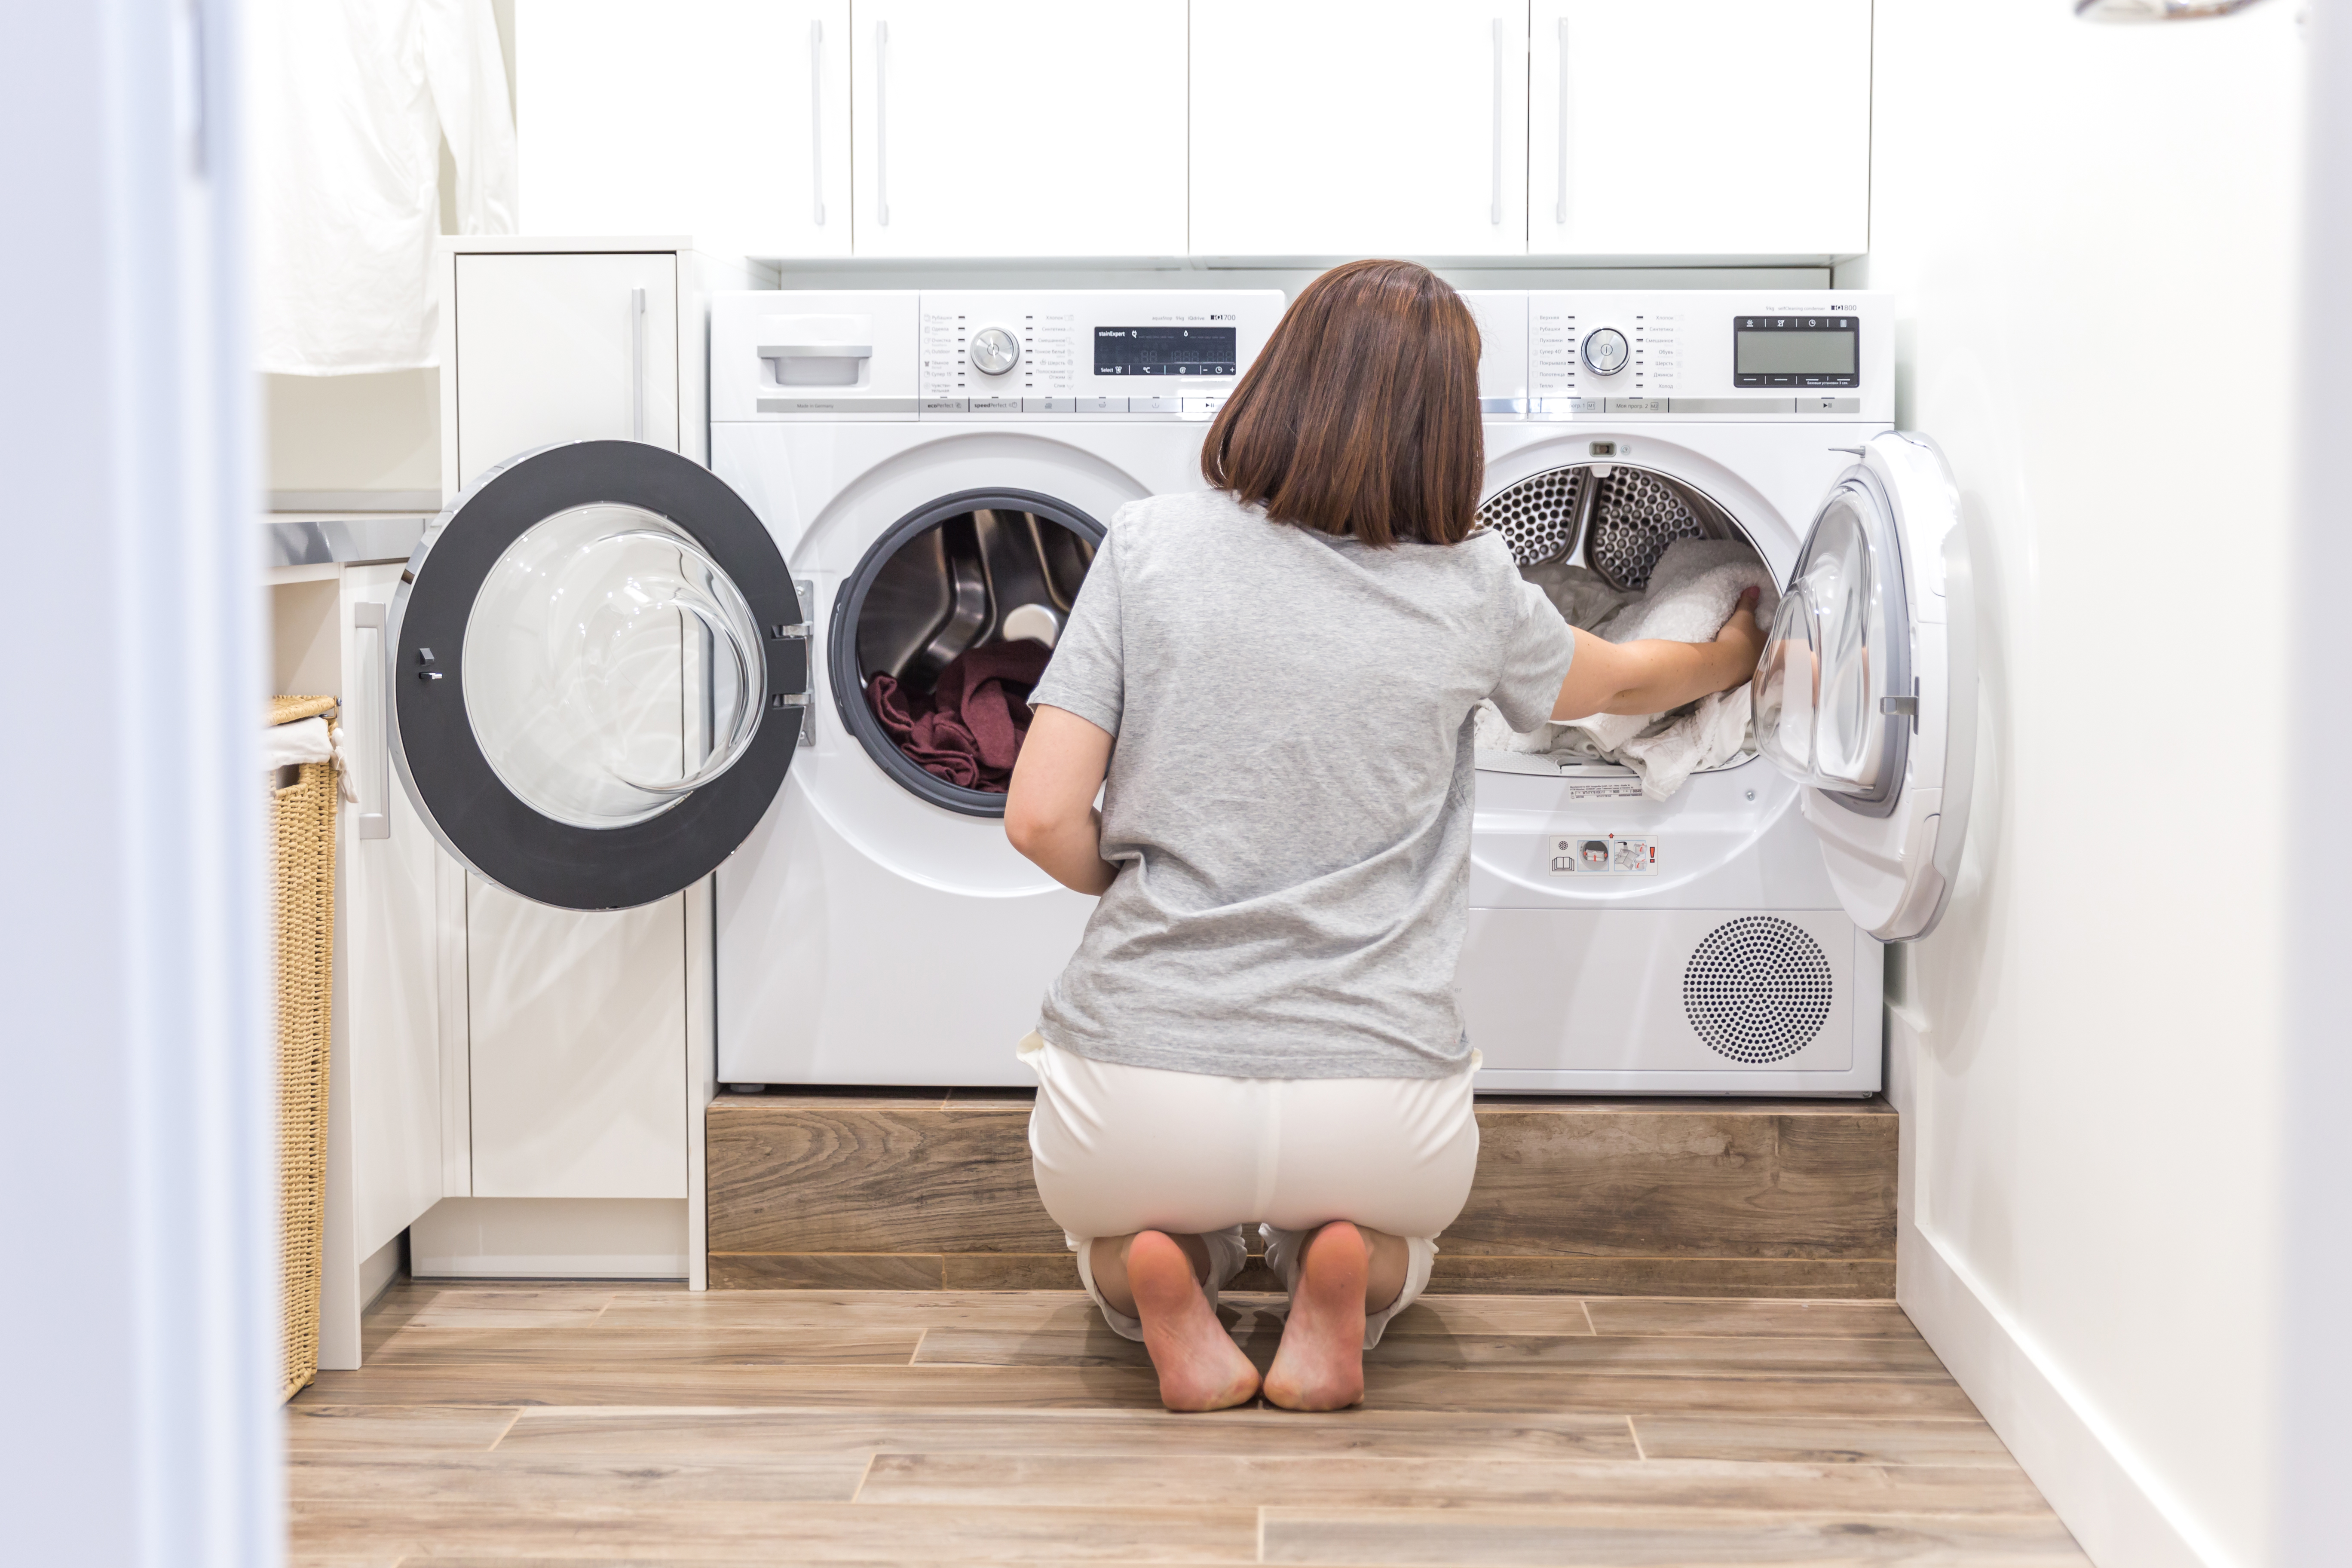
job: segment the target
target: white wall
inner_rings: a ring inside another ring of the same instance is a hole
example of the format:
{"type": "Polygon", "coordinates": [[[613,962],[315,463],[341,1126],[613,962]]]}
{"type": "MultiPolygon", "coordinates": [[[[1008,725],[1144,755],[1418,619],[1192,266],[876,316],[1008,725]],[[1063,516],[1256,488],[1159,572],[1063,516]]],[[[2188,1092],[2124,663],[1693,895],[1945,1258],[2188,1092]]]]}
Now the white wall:
{"type": "Polygon", "coordinates": [[[1879,0],[1872,253],[1843,279],[1897,291],[1904,334],[1900,418],[1944,445],[1966,495],[1988,641],[1978,803],[1961,890],[1943,928],[1913,952],[1890,1064],[1907,1138],[1903,1299],[2103,1568],[2272,1562],[2268,1493],[2274,1463],[2283,1039],[2286,636],[2278,609],[2290,581],[2302,48],[2294,7],[2273,3],[2226,19],[2142,26],[2083,24],[2063,0],[1879,0]]]}

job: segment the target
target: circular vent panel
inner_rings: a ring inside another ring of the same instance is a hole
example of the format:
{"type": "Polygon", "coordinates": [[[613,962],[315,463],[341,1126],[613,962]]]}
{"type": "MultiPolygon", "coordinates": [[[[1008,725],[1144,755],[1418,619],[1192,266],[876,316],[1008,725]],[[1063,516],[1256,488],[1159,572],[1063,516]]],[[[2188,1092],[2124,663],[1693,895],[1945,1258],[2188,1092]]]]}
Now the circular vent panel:
{"type": "Polygon", "coordinates": [[[1707,537],[1705,522],[1679,489],[1653,473],[1620,466],[1601,480],[1586,553],[1591,567],[1613,587],[1632,591],[1645,589],[1657,561],[1673,541],[1707,537]]]}
{"type": "Polygon", "coordinates": [[[1693,1029],[1712,1050],[1738,1063],[1756,1065],[1786,1060],[1816,1040],[1829,1017],[1835,989],[1831,966],[1817,942],[1803,929],[1778,916],[1748,916],[1724,922],[1701,941],[1686,963],[1682,983],[1685,1009],[1693,1029]]]}
{"type": "Polygon", "coordinates": [[[1585,469],[1569,467],[1540,473],[1501,490],[1481,508],[1477,521],[1500,532],[1521,567],[1541,564],[1565,556],[1574,545],[1580,495],[1589,479],[1585,469]]]}

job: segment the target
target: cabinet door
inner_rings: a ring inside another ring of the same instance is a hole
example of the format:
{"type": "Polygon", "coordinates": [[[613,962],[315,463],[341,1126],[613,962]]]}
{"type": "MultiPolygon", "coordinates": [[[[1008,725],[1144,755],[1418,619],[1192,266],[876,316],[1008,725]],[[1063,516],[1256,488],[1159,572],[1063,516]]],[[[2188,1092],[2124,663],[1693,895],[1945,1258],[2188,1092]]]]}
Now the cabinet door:
{"type": "Polygon", "coordinates": [[[515,28],[520,213],[524,233],[573,235],[689,235],[707,249],[764,257],[837,257],[850,254],[848,0],[517,0],[515,28]]]}
{"type": "Polygon", "coordinates": [[[1186,6],[1183,0],[1033,0],[977,5],[966,0],[852,0],[852,66],[857,255],[890,257],[1176,257],[1186,250],[1185,192],[1186,6]]]}
{"type": "Polygon", "coordinates": [[[399,584],[399,564],[348,567],[342,574],[341,623],[344,647],[341,724],[358,801],[343,811],[341,929],[337,934],[342,1020],[347,1039],[347,1078],[331,1090],[348,1100],[354,1257],[366,1258],[444,1195],[438,931],[436,882],[440,852],[393,775],[388,757],[383,672],[384,609],[399,584]]]}
{"type": "Polygon", "coordinates": [[[467,487],[485,470],[518,454],[555,441],[611,437],[637,439],[677,451],[680,445],[676,253],[465,254],[456,258],[456,421],[458,482],[467,487]]]}
{"type": "Polygon", "coordinates": [[[478,1197],[680,1198],[687,1197],[685,894],[620,913],[562,911],[538,905],[468,876],[467,892],[473,1167],[472,1195],[478,1197]]]}
{"type": "Polygon", "coordinates": [[[1867,249],[1871,57],[1871,0],[1535,0],[1532,26],[1528,249],[1535,254],[1621,257],[1830,257],[1867,249]]]}
{"type": "Polygon", "coordinates": [[[1526,251],[1527,3],[1429,5],[1422,0],[1192,0],[1191,244],[1195,254],[1323,257],[1375,254],[1458,257],[1520,255],[1526,251]]]}

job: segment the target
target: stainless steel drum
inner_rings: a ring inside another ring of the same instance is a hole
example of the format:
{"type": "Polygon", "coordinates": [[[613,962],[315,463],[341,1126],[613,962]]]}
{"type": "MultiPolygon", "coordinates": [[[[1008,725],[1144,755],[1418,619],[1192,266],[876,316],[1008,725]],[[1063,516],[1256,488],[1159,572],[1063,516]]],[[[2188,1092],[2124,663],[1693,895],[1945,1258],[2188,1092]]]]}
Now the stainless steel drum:
{"type": "Polygon", "coordinates": [[[1656,471],[1622,463],[1569,465],[1532,476],[1497,492],[1480,509],[1480,521],[1502,533],[1522,568],[1565,559],[1589,567],[1613,588],[1637,592],[1645,589],[1657,562],[1670,544],[1679,539],[1740,537],[1738,530],[1721,508],[1690,487],[1656,471]]]}

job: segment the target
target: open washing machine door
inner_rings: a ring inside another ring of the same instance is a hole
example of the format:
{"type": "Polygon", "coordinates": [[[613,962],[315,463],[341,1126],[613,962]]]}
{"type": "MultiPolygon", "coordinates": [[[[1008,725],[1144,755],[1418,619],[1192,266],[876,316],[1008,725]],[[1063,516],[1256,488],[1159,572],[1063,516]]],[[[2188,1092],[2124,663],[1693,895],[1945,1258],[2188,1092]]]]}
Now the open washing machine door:
{"type": "Polygon", "coordinates": [[[1966,832],[1974,757],[1976,676],[1969,560],[1956,483],[1939,450],[1923,436],[1891,432],[1874,438],[1838,479],[1814,515],[1759,661],[1754,689],[1756,740],[1761,753],[1804,787],[1801,807],[1819,838],[1832,882],[1851,918],[1882,942],[1915,940],[1933,930],[1948,899],[1966,832]]]}
{"type": "Polygon", "coordinates": [[[786,562],[755,513],[725,482],[687,458],[641,442],[599,439],[543,447],[491,470],[436,518],[410,559],[391,607],[384,639],[391,752],[411,799],[440,845],[487,880],[540,903],[582,910],[634,908],[677,892],[711,871],[754,827],[783,783],[807,701],[807,630],[786,562]]]}

